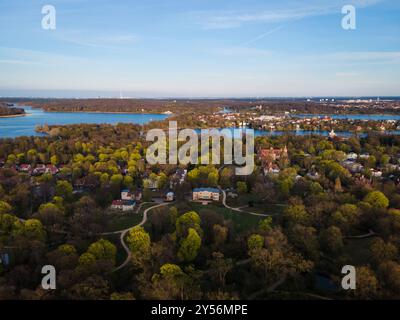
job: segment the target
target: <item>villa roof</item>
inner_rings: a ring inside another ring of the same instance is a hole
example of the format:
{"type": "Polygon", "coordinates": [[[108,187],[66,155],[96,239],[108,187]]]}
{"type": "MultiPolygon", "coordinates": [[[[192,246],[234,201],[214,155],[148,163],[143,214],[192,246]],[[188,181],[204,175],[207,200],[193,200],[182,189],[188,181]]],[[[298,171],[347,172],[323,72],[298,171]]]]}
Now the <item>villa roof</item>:
{"type": "Polygon", "coordinates": [[[117,205],[130,206],[135,205],[135,201],[131,200],[114,200],[113,202],[112,200],[112,205],[117,205]]]}
{"type": "Polygon", "coordinates": [[[197,188],[193,189],[193,192],[202,192],[206,191],[207,192],[218,193],[220,192],[219,189],[215,188],[197,188]]]}
{"type": "Polygon", "coordinates": [[[133,200],[122,200],[122,204],[125,206],[131,206],[135,205],[135,201],[133,200]]]}

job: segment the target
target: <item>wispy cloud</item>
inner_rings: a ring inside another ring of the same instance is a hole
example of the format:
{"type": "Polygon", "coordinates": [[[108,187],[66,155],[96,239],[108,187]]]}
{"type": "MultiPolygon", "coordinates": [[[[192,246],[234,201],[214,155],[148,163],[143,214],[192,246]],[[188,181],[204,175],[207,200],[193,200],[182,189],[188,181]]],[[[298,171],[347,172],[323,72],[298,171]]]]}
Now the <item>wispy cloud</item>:
{"type": "Polygon", "coordinates": [[[350,71],[347,71],[343,72],[338,72],[334,75],[337,77],[341,77],[345,78],[350,77],[354,77],[358,75],[358,73],[356,72],[350,71]]]}
{"type": "Polygon", "coordinates": [[[93,62],[93,59],[87,59],[70,55],[66,55],[62,54],[23,49],[18,48],[0,47],[0,60],[3,64],[26,65],[36,65],[53,66],[57,66],[69,64],[74,65],[77,63],[86,63],[93,62]]]}
{"type": "Polygon", "coordinates": [[[325,15],[333,13],[339,13],[342,6],[346,4],[352,4],[359,8],[362,8],[374,5],[385,0],[333,0],[328,2],[324,0],[318,0],[316,1],[308,1],[305,3],[302,1],[298,1],[294,7],[287,9],[277,9],[245,12],[241,11],[206,12],[200,12],[194,13],[194,16],[204,29],[228,29],[241,27],[243,25],[251,23],[281,23],[305,18],[315,16],[325,15]]]}
{"type": "Polygon", "coordinates": [[[243,43],[244,46],[246,46],[254,43],[276,32],[280,30],[285,26],[281,25],[257,36],[257,37],[251,39],[243,43]]]}
{"type": "Polygon", "coordinates": [[[132,34],[115,34],[95,35],[85,32],[78,31],[80,32],[70,32],[62,34],[57,34],[57,38],[62,41],[77,45],[82,46],[97,48],[117,48],[126,46],[134,44],[139,40],[139,36],[132,34]]]}
{"type": "Polygon", "coordinates": [[[233,47],[229,47],[217,48],[210,51],[211,53],[222,56],[233,57],[262,57],[271,56],[272,53],[270,51],[253,48],[240,46],[235,46],[233,47]]]}
{"type": "Polygon", "coordinates": [[[400,62],[400,51],[385,51],[363,52],[359,51],[357,52],[338,52],[324,55],[323,58],[336,61],[343,62],[366,62],[370,63],[375,62],[385,62],[396,63],[400,62]]]}

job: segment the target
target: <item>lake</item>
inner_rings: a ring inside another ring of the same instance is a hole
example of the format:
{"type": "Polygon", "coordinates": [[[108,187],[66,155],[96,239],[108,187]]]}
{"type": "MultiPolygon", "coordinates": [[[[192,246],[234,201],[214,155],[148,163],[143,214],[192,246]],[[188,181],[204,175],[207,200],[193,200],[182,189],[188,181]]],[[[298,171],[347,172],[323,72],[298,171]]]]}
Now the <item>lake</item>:
{"type": "MultiPolygon", "coordinates": [[[[140,114],[118,113],[89,113],[81,112],[77,113],[55,112],[47,112],[40,109],[32,108],[28,106],[18,106],[25,109],[27,115],[22,117],[6,118],[0,118],[0,138],[12,138],[22,136],[43,136],[44,134],[35,132],[35,127],[39,125],[64,125],[84,123],[93,124],[113,124],[122,123],[145,124],[153,121],[166,119],[169,115],[161,114],[140,114]]],[[[304,118],[311,117],[323,117],[327,116],[338,119],[371,120],[400,120],[400,115],[384,115],[380,114],[368,115],[355,114],[345,115],[339,114],[328,115],[316,114],[312,115],[308,114],[300,114],[292,116],[304,118]]],[[[277,136],[289,133],[297,135],[309,135],[313,134],[325,136],[329,135],[329,131],[309,131],[301,130],[288,132],[280,131],[267,131],[255,130],[255,136],[277,136]]],[[[352,132],[336,132],[337,136],[348,137],[354,135],[352,132]]],[[[390,133],[399,134],[399,131],[390,132],[390,133]]],[[[365,136],[363,133],[359,136],[365,136]]]]}
{"type": "Polygon", "coordinates": [[[9,118],[0,118],[0,138],[12,138],[20,136],[43,136],[44,134],[35,132],[35,127],[38,125],[63,125],[84,123],[95,124],[111,124],[124,123],[145,124],[153,121],[166,119],[169,115],[161,114],[134,114],[112,113],[84,113],[48,112],[38,109],[25,106],[17,106],[24,108],[27,114],[26,116],[9,118]]]}

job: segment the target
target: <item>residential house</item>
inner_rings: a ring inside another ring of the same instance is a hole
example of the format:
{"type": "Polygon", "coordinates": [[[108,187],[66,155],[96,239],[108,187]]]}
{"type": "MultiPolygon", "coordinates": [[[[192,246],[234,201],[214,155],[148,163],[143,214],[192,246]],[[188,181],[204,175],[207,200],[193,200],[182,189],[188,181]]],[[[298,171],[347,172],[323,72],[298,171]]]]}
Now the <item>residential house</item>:
{"type": "Polygon", "coordinates": [[[170,188],[172,189],[178,185],[182,185],[184,182],[186,178],[187,174],[187,170],[185,169],[178,168],[173,176],[171,177],[170,182],[170,188]]]}
{"type": "Polygon", "coordinates": [[[134,193],[134,197],[136,201],[141,201],[142,197],[142,193],[141,191],[137,191],[134,193]]]}
{"type": "Polygon", "coordinates": [[[122,210],[123,208],[123,204],[122,200],[114,200],[113,202],[112,200],[111,209],[118,210],[122,210]]]}
{"type": "Polygon", "coordinates": [[[5,267],[9,266],[10,262],[10,258],[8,253],[0,253],[0,265],[3,265],[5,267]]]}
{"type": "Polygon", "coordinates": [[[288,157],[288,151],[286,146],[282,149],[275,149],[271,147],[270,149],[266,149],[260,148],[258,151],[258,157],[260,161],[264,164],[269,164],[274,162],[284,157],[288,157]]]}
{"type": "Polygon", "coordinates": [[[135,200],[134,194],[129,191],[128,189],[125,189],[121,191],[121,199],[124,200],[135,200]]]}
{"type": "Polygon", "coordinates": [[[386,165],[386,168],[390,171],[400,171],[400,165],[394,164],[390,164],[390,163],[386,165]]]}
{"type": "Polygon", "coordinates": [[[32,174],[35,175],[41,175],[45,173],[46,171],[46,166],[43,164],[38,164],[33,170],[32,174]]]}
{"type": "Polygon", "coordinates": [[[332,139],[336,138],[337,135],[333,129],[332,129],[330,133],[329,134],[329,138],[332,139]]]}
{"type": "Polygon", "coordinates": [[[165,201],[168,202],[173,202],[175,198],[175,196],[174,192],[168,192],[165,197],[165,201]]]}
{"type": "Polygon", "coordinates": [[[58,168],[54,165],[49,164],[47,165],[46,165],[45,169],[45,173],[47,173],[53,175],[57,174],[59,172],[58,168]]]}
{"type": "Polygon", "coordinates": [[[344,161],[342,164],[343,167],[345,168],[350,172],[354,174],[355,173],[361,173],[364,168],[365,167],[361,164],[356,162],[350,161],[344,161]]]}
{"type": "Polygon", "coordinates": [[[32,168],[30,164],[21,164],[22,165],[19,165],[18,169],[20,172],[29,173],[29,175],[32,171],[32,168]]]}
{"type": "Polygon", "coordinates": [[[114,200],[111,205],[111,209],[120,210],[125,211],[123,212],[129,211],[133,211],[135,206],[135,201],[131,200],[114,200]]]}
{"type": "Polygon", "coordinates": [[[314,171],[312,172],[310,172],[305,175],[312,180],[318,180],[320,176],[318,172],[314,171]]]}
{"type": "Polygon", "coordinates": [[[132,211],[134,208],[136,203],[135,200],[135,195],[128,190],[129,189],[125,189],[121,191],[121,199],[115,200],[112,202],[111,207],[112,209],[126,211],[132,211]]]}

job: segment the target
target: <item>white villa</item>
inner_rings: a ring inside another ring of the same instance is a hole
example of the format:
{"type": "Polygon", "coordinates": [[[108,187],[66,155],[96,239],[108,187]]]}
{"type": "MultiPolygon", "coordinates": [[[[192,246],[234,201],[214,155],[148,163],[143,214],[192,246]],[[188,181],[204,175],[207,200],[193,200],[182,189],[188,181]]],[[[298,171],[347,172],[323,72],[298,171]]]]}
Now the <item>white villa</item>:
{"type": "Polygon", "coordinates": [[[200,200],[201,201],[206,200],[219,201],[220,199],[220,192],[218,189],[214,188],[195,188],[197,189],[193,189],[193,200],[196,201],[200,200]]]}

